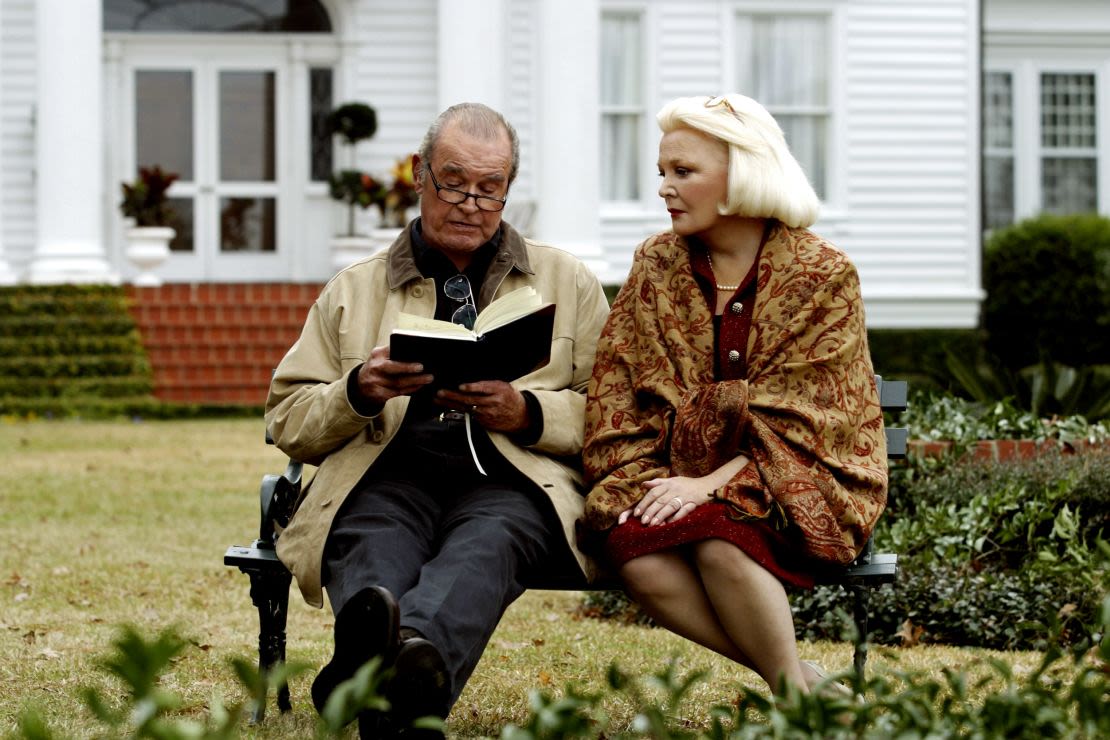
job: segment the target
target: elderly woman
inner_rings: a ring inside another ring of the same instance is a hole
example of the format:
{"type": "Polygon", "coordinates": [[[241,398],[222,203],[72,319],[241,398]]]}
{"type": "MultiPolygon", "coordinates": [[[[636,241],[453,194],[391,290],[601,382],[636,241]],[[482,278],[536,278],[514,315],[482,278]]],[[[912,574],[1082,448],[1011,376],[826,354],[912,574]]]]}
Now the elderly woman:
{"type": "Polygon", "coordinates": [[[825,676],[816,666],[799,660],[786,587],[811,588],[820,569],[850,563],[865,544],[885,504],[887,485],[882,418],[868,350],[858,276],[845,254],[806,228],[817,218],[819,202],[772,116],[752,98],[734,95],[675,99],[658,113],[660,193],[671,217],[673,230],[650,237],[637,249],[628,281],[617,296],[600,341],[589,390],[584,462],[591,487],[583,522],[597,537],[630,593],[659,624],[756,671],[774,689],[786,680],[806,692],[825,676]]]}

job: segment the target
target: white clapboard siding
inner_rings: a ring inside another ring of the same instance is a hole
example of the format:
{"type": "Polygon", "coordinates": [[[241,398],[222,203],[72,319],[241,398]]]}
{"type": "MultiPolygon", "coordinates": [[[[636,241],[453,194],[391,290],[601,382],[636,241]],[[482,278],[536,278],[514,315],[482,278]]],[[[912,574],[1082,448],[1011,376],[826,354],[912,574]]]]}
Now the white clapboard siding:
{"type": "MultiPolygon", "coordinates": [[[[988,0],[984,5],[984,22],[988,35],[995,33],[1017,33],[1052,38],[1057,34],[1064,34],[1074,42],[1096,34],[1104,34],[1110,30],[1110,4],[1102,0],[1064,0],[1054,3],[1046,3],[1033,0],[988,0]]],[[[1032,43],[1036,40],[1029,37],[1028,42],[1032,43]]]]}
{"type": "Polygon", "coordinates": [[[721,25],[722,11],[720,4],[712,2],[686,2],[668,1],[658,4],[656,21],[648,26],[657,35],[646,42],[649,60],[655,53],[657,87],[655,103],[651,108],[653,113],[665,102],[676,97],[701,94],[713,94],[722,88],[724,69],[724,37],[721,25]]]}
{"type": "Polygon", "coordinates": [[[3,211],[1,240],[5,259],[17,275],[23,274],[33,255],[35,236],[35,209],[33,173],[35,164],[33,119],[36,90],[35,59],[35,32],[33,0],[0,0],[0,52],[2,56],[0,83],[2,87],[0,114],[0,205],[3,211]]]}
{"type": "Polygon", "coordinates": [[[977,8],[965,0],[935,0],[929,3],[888,0],[847,4],[844,17],[842,190],[843,216],[838,241],[859,267],[872,325],[973,325],[976,319],[975,302],[979,293],[979,224],[977,81],[977,8]]]}
{"type": "Polygon", "coordinates": [[[606,271],[599,276],[605,284],[621,284],[627,277],[635,248],[650,235],[670,229],[670,220],[660,201],[655,218],[639,213],[630,213],[625,215],[611,214],[602,219],[602,240],[605,247],[606,271]]]}
{"type": "Polygon", "coordinates": [[[386,175],[398,159],[416,151],[429,124],[438,112],[437,29],[437,0],[410,0],[400,3],[389,0],[359,0],[354,18],[350,56],[352,66],[348,77],[348,99],[366,103],[374,108],[378,116],[378,130],[373,138],[358,145],[359,166],[375,175],[386,175]]]}
{"type": "Polygon", "coordinates": [[[520,141],[521,160],[517,179],[513,185],[510,197],[515,200],[535,201],[535,168],[536,136],[535,113],[537,109],[536,96],[536,36],[538,32],[534,3],[527,0],[515,0],[509,3],[508,69],[504,72],[507,78],[507,98],[505,114],[516,130],[520,141]]]}

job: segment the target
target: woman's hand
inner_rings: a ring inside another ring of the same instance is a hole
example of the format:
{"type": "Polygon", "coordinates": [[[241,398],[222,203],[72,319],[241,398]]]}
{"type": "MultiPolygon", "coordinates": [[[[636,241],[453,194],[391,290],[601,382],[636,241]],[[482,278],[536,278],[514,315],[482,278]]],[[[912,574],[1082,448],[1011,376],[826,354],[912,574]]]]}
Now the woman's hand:
{"type": "Polygon", "coordinates": [[[651,479],[643,484],[649,490],[636,505],[622,512],[618,518],[618,525],[624,523],[632,516],[639,518],[644,526],[652,526],[677,521],[685,517],[698,506],[711,500],[715,491],[725,485],[750,462],[746,455],[738,455],[708,475],[696,478],[683,476],[651,479]]]}
{"type": "Polygon", "coordinates": [[[644,482],[648,492],[634,507],[621,513],[617,523],[622,524],[631,516],[639,518],[644,526],[652,526],[682,519],[700,505],[710,500],[715,489],[711,484],[709,477],[695,478],[681,476],[668,478],[659,478],[644,482]]]}

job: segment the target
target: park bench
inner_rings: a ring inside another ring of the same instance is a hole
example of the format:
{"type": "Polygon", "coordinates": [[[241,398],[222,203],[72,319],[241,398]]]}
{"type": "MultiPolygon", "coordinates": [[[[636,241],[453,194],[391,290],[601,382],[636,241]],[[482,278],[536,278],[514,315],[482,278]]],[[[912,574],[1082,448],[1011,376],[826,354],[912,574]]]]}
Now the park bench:
{"type": "MultiPolygon", "coordinates": [[[[277,527],[286,527],[301,491],[303,463],[290,459],[284,473],[264,475],[260,492],[261,520],[259,536],[250,546],[233,545],[225,551],[224,564],[238,568],[250,577],[250,598],[259,613],[258,662],[260,671],[265,673],[285,661],[287,612],[292,575],[276,556],[277,527]]],[[[867,657],[868,613],[870,592],[882,584],[894,582],[897,572],[897,553],[874,553],[870,539],[858,558],[840,572],[824,575],[818,583],[843,585],[851,597],[853,619],[856,629],[854,668],[862,677],[867,657]]],[[[540,574],[527,586],[532,589],[585,591],[619,589],[619,583],[545,578],[540,574]]],[[[904,381],[886,381],[876,376],[883,411],[897,412],[906,409],[908,387],[904,381]]],[[[886,427],[888,459],[905,458],[907,443],[907,429],[886,427]]],[[[277,688],[277,707],[284,712],[291,708],[288,686],[283,681],[277,688]]],[[[260,722],[264,717],[266,707],[263,701],[254,710],[253,721],[260,722]]]]}

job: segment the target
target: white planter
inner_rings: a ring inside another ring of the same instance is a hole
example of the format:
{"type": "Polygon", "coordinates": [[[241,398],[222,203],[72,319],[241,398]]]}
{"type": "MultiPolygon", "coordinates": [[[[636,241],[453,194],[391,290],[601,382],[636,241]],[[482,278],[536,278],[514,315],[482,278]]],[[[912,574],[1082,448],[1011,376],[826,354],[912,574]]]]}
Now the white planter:
{"type": "Polygon", "coordinates": [[[373,254],[382,249],[389,247],[401,232],[402,228],[374,228],[369,235],[341,236],[333,237],[331,241],[331,253],[333,269],[339,271],[358,260],[373,254]]]}
{"type": "Polygon", "coordinates": [[[169,245],[176,233],[174,229],[169,227],[134,227],[127,230],[127,244],[124,255],[138,268],[139,274],[131,281],[135,286],[146,287],[156,287],[162,284],[161,280],[153,271],[167,260],[170,254],[169,245]]]}

